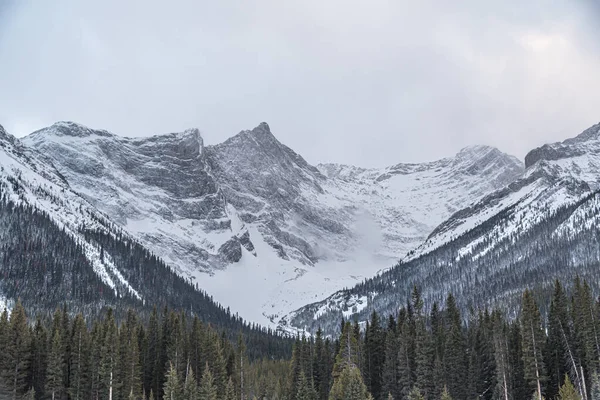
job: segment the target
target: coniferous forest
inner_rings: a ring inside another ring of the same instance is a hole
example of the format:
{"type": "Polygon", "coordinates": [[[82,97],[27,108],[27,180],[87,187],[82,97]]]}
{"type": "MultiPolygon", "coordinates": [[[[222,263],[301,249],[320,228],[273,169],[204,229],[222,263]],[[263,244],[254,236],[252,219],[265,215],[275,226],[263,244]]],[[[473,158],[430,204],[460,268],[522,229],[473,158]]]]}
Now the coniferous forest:
{"type": "Polygon", "coordinates": [[[290,360],[271,356],[249,358],[248,341],[243,332],[233,339],[216,327],[180,312],[154,309],[147,320],[140,319],[133,310],[118,320],[110,309],[103,315],[87,321],[81,314],[71,315],[65,307],[57,309],[50,318],[29,318],[21,302],[0,317],[0,399],[156,399],[183,400],[248,399],[331,400],[380,399],[432,400],[436,399],[526,399],[595,400],[600,398],[600,303],[594,299],[589,285],[577,277],[569,293],[558,280],[544,316],[540,311],[541,300],[535,292],[524,291],[519,317],[507,318],[502,310],[478,310],[462,316],[453,296],[449,294],[442,308],[436,304],[425,314],[420,290],[415,287],[411,297],[396,315],[383,316],[373,313],[366,325],[341,320],[341,334],[334,339],[326,338],[320,330],[313,338],[296,337],[290,360]]]}

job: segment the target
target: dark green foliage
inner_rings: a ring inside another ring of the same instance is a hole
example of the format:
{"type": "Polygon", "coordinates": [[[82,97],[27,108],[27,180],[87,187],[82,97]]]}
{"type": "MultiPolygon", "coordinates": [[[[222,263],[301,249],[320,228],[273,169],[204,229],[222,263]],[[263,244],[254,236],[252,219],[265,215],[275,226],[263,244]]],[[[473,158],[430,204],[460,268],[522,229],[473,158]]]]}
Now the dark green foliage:
{"type": "Polygon", "coordinates": [[[468,385],[466,385],[468,367],[466,346],[464,334],[462,327],[460,312],[453,296],[449,294],[446,301],[447,324],[446,329],[446,338],[444,352],[445,380],[449,393],[453,398],[462,399],[467,398],[467,391],[468,385]]]}
{"type": "Polygon", "coordinates": [[[523,301],[521,319],[522,349],[522,354],[524,369],[524,377],[530,387],[530,393],[538,393],[537,397],[541,399],[542,393],[542,383],[546,381],[545,368],[542,351],[545,340],[539,309],[530,291],[526,290],[523,295],[523,301]]]}

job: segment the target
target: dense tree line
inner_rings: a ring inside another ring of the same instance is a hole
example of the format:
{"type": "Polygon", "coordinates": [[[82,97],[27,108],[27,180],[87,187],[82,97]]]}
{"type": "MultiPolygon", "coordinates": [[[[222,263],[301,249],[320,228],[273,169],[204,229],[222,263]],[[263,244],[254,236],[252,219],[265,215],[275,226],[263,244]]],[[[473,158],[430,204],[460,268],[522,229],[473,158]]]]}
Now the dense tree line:
{"type": "Polygon", "coordinates": [[[365,400],[369,399],[428,400],[449,399],[519,400],[523,399],[598,400],[600,396],[600,303],[594,299],[590,286],[577,277],[568,293],[559,281],[555,282],[547,318],[543,318],[535,292],[527,290],[521,296],[521,309],[518,318],[510,319],[501,311],[474,310],[463,316],[453,295],[448,295],[442,308],[436,304],[426,314],[420,290],[415,287],[410,298],[398,313],[382,318],[374,311],[366,324],[341,320],[340,335],[333,340],[319,332],[311,338],[297,336],[290,361],[267,358],[251,360],[248,356],[249,343],[241,332],[234,341],[196,317],[191,319],[183,312],[153,309],[147,321],[141,320],[133,309],[119,322],[110,308],[102,317],[86,321],[82,314],[71,317],[66,308],[58,308],[51,317],[28,320],[23,306],[18,302],[10,315],[5,310],[0,319],[0,399],[126,399],[185,400],[210,399],[365,400]]]}
{"type": "MultiPolygon", "coordinates": [[[[559,279],[570,287],[573,276],[578,275],[586,279],[595,291],[600,290],[600,282],[597,278],[600,268],[600,192],[595,192],[573,203],[558,208],[540,209],[534,213],[537,218],[524,218],[523,212],[516,212],[517,204],[504,209],[484,222],[439,247],[416,258],[401,262],[392,268],[347,290],[341,291],[331,298],[302,308],[291,321],[292,325],[314,332],[319,328],[328,333],[339,333],[339,321],[344,312],[355,312],[355,317],[362,321],[368,320],[373,309],[383,315],[395,313],[399,304],[404,303],[414,285],[421,287],[425,307],[429,312],[434,302],[442,303],[449,292],[453,294],[464,316],[470,308],[499,307],[515,313],[520,307],[519,295],[527,288],[534,288],[538,297],[542,313],[547,314],[547,301],[552,295],[554,279],[559,279]],[[357,299],[365,299],[369,306],[353,308],[357,299]]],[[[568,191],[572,182],[559,182],[556,186],[567,186],[561,189],[568,191]]],[[[468,217],[469,208],[464,211],[468,217]]]]}
{"type": "MultiPolygon", "coordinates": [[[[188,319],[198,315],[202,322],[217,326],[224,331],[228,339],[235,339],[239,331],[243,332],[248,342],[248,356],[252,359],[266,357],[290,357],[291,341],[272,331],[253,324],[248,324],[239,316],[217,303],[205,292],[195,284],[181,277],[158,257],[99,217],[92,215],[88,217],[98,219],[98,226],[111,227],[105,230],[83,226],[79,227],[86,243],[76,240],[64,227],[60,227],[45,213],[24,203],[15,203],[7,197],[6,183],[0,182],[0,297],[11,299],[21,299],[23,306],[33,315],[51,316],[55,309],[64,305],[72,312],[79,312],[91,319],[104,313],[110,307],[117,320],[126,319],[128,309],[134,309],[141,320],[148,321],[154,306],[186,311],[188,319]],[[96,250],[115,284],[114,288],[110,286],[99,276],[86,253],[86,247],[92,246],[96,250]],[[111,266],[138,292],[141,298],[136,297],[116,275],[111,266]]],[[[13,179],[14,191],[22,192],[19,181],[13,179]]],[[[37,191],[42,192],[44,188],[33,188],[37,191]]]]}
{"type": "Polygon", "coordinates": [[[333,344],[323,340],[319,331],[314,340],[297,339],[290,367],[288,399],[319,400],[356,399],[447,400],[451,399],[472,400],[521,400],[525,399],[600,400],[600,304],[594,300],[589,284],[577,278],[569,295],[559,281],[555,282],[547,318],[543,319],[535,292],[527,290],[522,293],[520,317],[509,320],[503,311],[472,311],[463,316],[453,295],[447,295],[444,310],[435,303],[429,313],[425,314],[421,292],[415,287],[409,300],[399,312],[382,320],[374,311],[366,324],[342,322],[339,337],[333,344]]]}
{"type": "Polygon", "coordinates": [[[5,310],[0,318],[0,399],[51,399],[55,400],[124,399],[241,399],[256,393],[272,397],[283,389],[288,362],[265,359],[251,362],[248,357],[246,340],[241,331],[236,341],[229,340],[223,331],[218,331],[198,318],[188,319],[185,313],[166,310],[153,310],[146,324],[131,309],[119,324],[110,308],[102,318],[86,321],[81,313],[72,318],[65,308],[57,309],[51,318],[32,321],[27,318],[25,309],[19,301],[9,315],[5,310]]]}

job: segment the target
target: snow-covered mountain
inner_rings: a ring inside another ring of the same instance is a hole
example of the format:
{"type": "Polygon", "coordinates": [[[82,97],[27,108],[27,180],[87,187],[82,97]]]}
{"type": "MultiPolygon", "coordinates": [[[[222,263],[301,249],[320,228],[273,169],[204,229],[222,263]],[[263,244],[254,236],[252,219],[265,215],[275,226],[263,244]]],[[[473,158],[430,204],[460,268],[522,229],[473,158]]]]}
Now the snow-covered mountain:
{"type": "MultiPolygon", "coordinates": [[[[127,291],[139,298],[139,294],[131,287],[109,258],[101,258],[99,246],[90,243],[84,236],[81,229],[97,230],[114,235],[120,233],[120,228],[79,195],[72,191],[67,181],[54,167],[51,162],[36,151],[24,146],[21,141],[9,134],[0,125],[0,191],[2,204],[9,202],[16,205],[32,208],[47,215],[62,231],[80,245],[85,256],[101,280],[118,294],[119,290],[127,291]]],[[[5,229],[0,234],[1,242],[11,241],[3,235],[9,230],[5,229]]]]}
{"type": "MultiPolygon", "coordinates": [[[[233,338],[242,330],[249,333],[252,329],[241,318],[218,304],[199,287],[178,275],[160,259],[139,244],[137,240],[72,189],[64,176],[59,173],[50,160],[41,153],[24,145],[0,126],[0,309],[10,308],[19,298],[32,315],[52,313],[56,307],[66,306],[70,311],[93,315],[110,306],[118,317],[123,317],[129,308],[135,309],[142,315],[150,312],[153,306],[165,306],[195,314],[205,321],[217,325],[233,338]]],[[[267,332],[258,332],[255,338],[260,341],[267,332]]]]}
{"type": "MultiPolygon", "coordinates": [[[[600,187],[600,124],[588,129],[576,137],[560,143],[549,144],[533,150],[526,157],[527,168],[523,176],[503,188],[485,196],[475,203],[458,211],[436,228],[423,243],[410,252],[397,266],[349,290],[340,291],[323,301],[315,303],[291,313],[281,322],[310,330],[319,325],[335,329],[340,317],[356,314],[362,319],[373,309],[384,312],[391,312],[405,302],[413,285],[422,286],[426,302],[441,301],[450,290],[464,307],[502,304],[510,309],[519,300],[514,297],[528,287],[548,288],[554,279],[564,277],[567,282],[575,273],[593,278],[600,271],[600,197],[597,192],[600,187]]],[[[598,286],[597,279],[592,279],[594,286],[598,286]]]]}
{"type": "Polygon", "coordinates": [[[436,227],[459,209],[476,202],[519,178],[524,170],[520,161],[493,148],[480,146],[466,148],[454,157],[423,164],[401,164],[381,169],[368,169],[332,164],[312,166],[291,149],[279,142],[265,123],[236,135],[219,145],[205,146],[198,130],[141,138],[125,138],[100,130],[93,130],[71,122],[61,122],[25,137],[22,142],[47,156],[73,189],[145,246],[220,301],[247,318],[262,323],[276,322],[286,313],[374,275],[380,269],[389,267],[403,255],[415,249],[436,227]]]}

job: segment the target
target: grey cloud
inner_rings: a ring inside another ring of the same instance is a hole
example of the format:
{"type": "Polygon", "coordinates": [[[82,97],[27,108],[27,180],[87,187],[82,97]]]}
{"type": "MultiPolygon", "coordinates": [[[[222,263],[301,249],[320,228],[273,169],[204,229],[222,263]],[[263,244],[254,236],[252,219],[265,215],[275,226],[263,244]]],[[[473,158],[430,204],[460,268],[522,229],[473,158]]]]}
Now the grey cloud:
{"type": "Polygon", "coordinates": [[[489,144],[521,157],[533,146],[566,138],[599,121],[600,88],[597,16],[600,12],[594,2],[552,1],[456,2],[434,1],[256,1],[248,2],[160,1],[94,2],[71,0],[44,2],[23,0],[7,2],[0,10],[0,121],[8,130],[21,135],[59,120],[72,120],[127,136],[140,136],[199,127],[208,143],[215,143],[266,120],[278,138],[313,162],[331,161],[370,166],[428,160],[450,155],[469,144],[489,144]]]}

